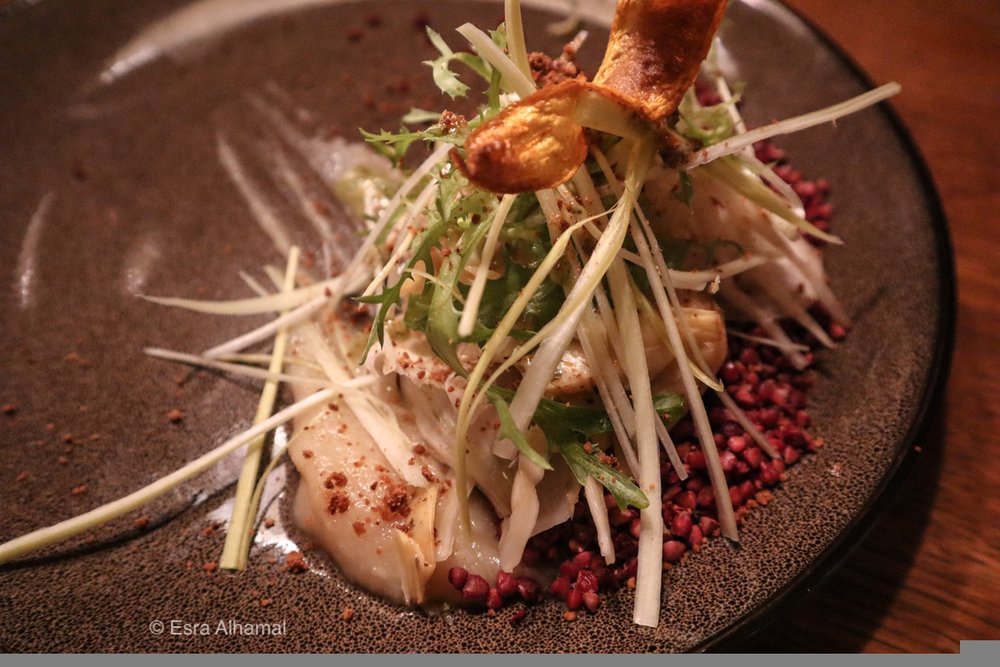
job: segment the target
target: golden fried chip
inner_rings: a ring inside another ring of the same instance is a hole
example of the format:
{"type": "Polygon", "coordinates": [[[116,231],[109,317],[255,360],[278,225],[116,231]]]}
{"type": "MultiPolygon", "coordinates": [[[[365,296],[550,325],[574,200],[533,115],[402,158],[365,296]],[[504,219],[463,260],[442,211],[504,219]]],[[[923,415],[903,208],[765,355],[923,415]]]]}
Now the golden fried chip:
{"type": "Polygon", "coordinates": [[[553,187],[569,179],[586,157],[587,149],[583,127],[575,120],[575,109],[586,86],[582,81],[570,80],[540,90],[532,95],[503,109],[498,115],[472,132],[465,142],[466,160],[459,159],[455,151],[452,155],[462,171],[477,186],[498,193],[528,192],[553,187]]]}
{"type": "Polygon", "coordinates": [[[655,131],[676,108],[687,89],[692,85],[724,13],[727,0],[619,0],[607,51],[593,83],[573,79],[546,87],[508,107],[470,134],[466,141],[464,161],[456,150],[451,157],[472,183],[481,188],[500,193],[518,193],[555,187],[570,179],[586,158],[587,150],[583,124],[610,114],[590,113],[594,108],[611,103],[618,118],[611,123],[628,129],[638,117],[654,131],[654,136],[666,137],[666,133],[655,131]]]}
{"type": "Polygon", "coordinates": [[[616,90],[644,109],[646,115],[654,122],[662,121],[676,109],[685,92],[692,84],[707,53],[725,10],[727,0],[619,0],[604,60],[594,79],[594,83],[616,90]]]}

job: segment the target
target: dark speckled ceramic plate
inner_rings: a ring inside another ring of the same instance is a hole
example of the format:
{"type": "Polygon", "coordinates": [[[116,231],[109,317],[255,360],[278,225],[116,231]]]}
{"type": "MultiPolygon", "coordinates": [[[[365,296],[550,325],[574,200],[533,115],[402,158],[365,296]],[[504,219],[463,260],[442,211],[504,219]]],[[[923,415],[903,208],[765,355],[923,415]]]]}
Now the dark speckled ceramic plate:
{"type": "MultiPolygon", "coordinates": [[[[276,106],[307,133],[353,133],[356,127],[390,127],[410,104],[436,108],[442,104],[421,61],[433,55],[418,29],[427,20],[445,34],[465,20],[493,26],[502,16],[499,4],[449,1],[298,2],[185,49],[172,47],[166,31],[192,14],[174,14],[185,2],[50,1],[14,3],[0,11],[0,313],[0,405],[0,467],[3,540],[110,501],[164,474],[246,426],[256,403],[255,386],[145,358],[144,345],[198,350],[230,336],[248,324],[159,308],[135,297],[144,292],[226,298],[248,293],[237,272],[278,260],[216,158],[219,135],[241,150],[253,179],[272,136],[252,100],[276,106]],[[127,46],[143,30],[167,55],[127,46]],[[178,424],[167,418],[173,408],[186,413],[178,424]]],[[[460,611],[433,616],[386,606],[345,583],[314,553],[315,570],[291,576],[274,563],[289,545],[280,530],[264,531],[247,572],[207,574],[202,564],[218,559],[223,537],[209,527],[230,495],[235,462],[223,464],[135,514],[60,546],[0,568],[0,651],[265,651],[398,652],[421,651],[677,651],[704,648],[760,619],[790,590],[829,566],[866,524],[905,462],[914,435],[947,363],[953,304],[950,250],[940,209],[917,153],[894,117],[882,108],[781,141],[804,174],[832,181],[837,229],[848,244],[828,252],[829,271],[856,324],[841,349],[821,355],[814,404],[815,433],[828,443],[820,453],[795,467],[769,507],[748,517],[739,550],[717,540],[667,576],[661,624],[655,630],[632,626],[629,595],[612,596],[596,618],[565,624],[556,605],[537,606],[520,627],[460,611]],[[284,624],[281,636],[234,636],[216,631],[219,621],[284,624]],[[172,634],[170,622],[212,625],[209,636],[172,634]],[[339,617],[348,605],[356,611],[350,623],[339,617]]],[[[868,84],[843,55],[777,3],[734,2],[723,37],[741,77],[749,83],[746,112],[755,123],[803,112],[857,94],[868,84]]],[[[553,52],[560,44],[542,30],[550,15],[527,11],[531,48],[553,52]]],[[[606,34],[597,27],[582,55],[592,72],[606,34]]],[[[270,200],[292,219],[297,213],[275,189],[270,200]]]]}

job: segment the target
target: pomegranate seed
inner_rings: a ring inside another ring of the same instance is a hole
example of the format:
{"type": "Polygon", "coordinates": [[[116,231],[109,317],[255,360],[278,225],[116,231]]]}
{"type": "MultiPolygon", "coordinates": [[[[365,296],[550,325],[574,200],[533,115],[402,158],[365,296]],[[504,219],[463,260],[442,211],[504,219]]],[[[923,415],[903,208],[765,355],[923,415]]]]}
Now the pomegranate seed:
{"type": "Polygon", "coordinates": [[[565,599],[570,589],[570,581],[568,577],[564,576],[560,576],[555,579],[550,586],[549,589],[550,594],[558,599],[565,599]]]}
{"type": "Polygon", "coordinates": [[[571,588],[566,597],[566,602],[567,608],[571,611],[577,611],[582,605],[582,592],[577,588],[571,588]]]}
{"type": "Polygon", "coordinates": [[[697,497],[697,507],[703,509],[708,509],[715,506],[715,497],[714,492],[711,487],[707,486],[699,490],[697,497]]]}
{"type": "Polygon", "coordinates": [[[708,516],[702,516],[699,521],[699,528],[704,536],[712,536],[716,534],[719,528],[718,520],[708,516]]]}
{"type": "Polygon", "coordinates": [[[697,498],[695,493],[691,491],[685,491],[677,496],[675,503],[678,506],[690,510],[696,509],[697,504],[697,498]]]}
{"type": "Polygon", "coordinates": [[[748,464],[752,468],[759,468],[761,464],[763,457],[761,450],[757,447],[747,447],[742,453],[742,457],[748,464]]]}
{"type": "Polygon", "coordinates": [[[684,538],[690,534],[693,524],[690,512],[684,512],[674,516],[671,526],[671,532],[676,536],[684,538]]]}
{"type": "Polygon", "coordinates": [[[497,576],[497,583],[496,590],[504,597],[508,597],[517,592],[518,588],[518,583],[516,578],[511,574],[501,570],[497,576]]]}
{"type": "Polygon", "coordinates": [[[483,577],[475,574],[469,574],[466,582],[462,589],[462,597],[466,599],[477,601],[481,601],[485,600],[490,589],[489,585],[483,577]]]}
{"type": "Polygon", "coordinates": [[[699,451],[692,451],[685,457],[684,461],[691,470],[704,470],[706,467],[706,461],[703,453],[699,451]]]}
{"type": "Polygon", "coordinates": [[[499,592],[494,588],[490,588],[486,597],[486,604],[489,609],[499,609],[503,604],[502,598],[499,592]]]}
{"type": "Polygon", "coordinates": [[[517,589],[518,593],[525,602],[533,602],[537,600],[539,596],[539,586],[534,580],[524,577],[517,578],[517,589]]]}
{"type": "Polygon", "coordinates": [[[575,589],[576,588],[583,592],[596,592],[598,589],[598,583],[596,575],[591,570],[581,570],[577,577],[575,589]]]}
{"type": "Polygon", "coordinates": [[[676,563],[680,561],[684,554],[687,548],[684,543],[676,540],[669,540],[664,542],[662,550],[664,560],[670,563],[676,563]]]}
{"type": "Polygon", "coordinates": [[[575,580],[578,573],[579,569],[572,561],[566,561],[561,563],[559,567],[560,574],[570,580],[575,580]]]}
{"type": "Polygon", "coordinates": [[[448,573],[448,578],[449,582],[455,589],[460,590],[465,586],[469,573],[465,568],[457,567],[452,567],[448,573]]]}
{"type": "Polygon", "coordinates": [[[726,442],[727,447],[731,453],[739,454],[747,448],[747,438],[742,435],[730,437],[726,442]]]}

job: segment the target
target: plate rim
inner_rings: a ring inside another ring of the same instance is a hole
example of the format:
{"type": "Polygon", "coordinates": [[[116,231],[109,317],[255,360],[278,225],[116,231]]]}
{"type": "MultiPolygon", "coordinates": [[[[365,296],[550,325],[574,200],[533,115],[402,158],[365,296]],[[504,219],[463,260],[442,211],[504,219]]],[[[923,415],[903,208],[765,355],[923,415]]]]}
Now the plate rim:
{"type": "MultiPolygon", "coordinates": [[[[831,575],[863,542],[897,499],[914,474],[920,454],[914,447],[917,439],[935,424],[934,415],[930,408],[943,397],[952,365],[957,322],[957,286],[953,245],[943,204],[931,171],[911,132],[891,103],[887,101],[876,106],[877,111],[888,122],[914,173],[925,200],[939,269],[938,285],[940,297],[931,361],[914,416],[902,438],[897,442],[896,455],[861,511],[856,513],[825,550],[764,602],[726,628],[694,645],[688,651],[698,653],[713,652],[739,642],[750,640],[770,626],[778,612],[795,606],[831,575]]],[[[817,43],[846,68],[849,75],[868,89],[875,88],[875,81],[846,50],[811,19],[784,0],[764,0],[807,30],[817,43]]],[[[942,439],[929,441],[933,446],[945,446],[942,439]]]]}
{"type": "MultiPolygon", "coordinates": [[[[912,477],[920,458],[913,445],[934,423],[935,414],[930,408],[944,395],[952,364],[957,323],[957,286],[953,245],[941,197],[928,164],[909,129],[890,103],[878,104],[878,114],[888,122],[891,135],[898,141],[923,195],[923,205],[929,217],[938,271],[937,287],[940,293],[929,366],[916,403],[915,413],[904,435],[897,441],[892,461],[860,511],[856,513],[819,556],[812,559],[796,575],[764,601],[723,629],[689,647],[688,652],[709,652],[752,638],[767,629],[777,613],[798,603],[813,589],[833,573],[860,545],[893,504],[912,477]]],[[[786,0],[766,0],[765,5],[782,13],[807,31],[817,44],[846,68],[846,74],[869,89],[875,86],[873,80],[845,49],[799,10],[787,4],[786,0]]],[[[0,20],[10,17],[32,5],[15,1],[0,8],[0,20]]],[[[944,447],[944,440],[931,439],[930,445],[944,447]]],[[[661,651],[668,648],[659,642],[661,651]]]]}

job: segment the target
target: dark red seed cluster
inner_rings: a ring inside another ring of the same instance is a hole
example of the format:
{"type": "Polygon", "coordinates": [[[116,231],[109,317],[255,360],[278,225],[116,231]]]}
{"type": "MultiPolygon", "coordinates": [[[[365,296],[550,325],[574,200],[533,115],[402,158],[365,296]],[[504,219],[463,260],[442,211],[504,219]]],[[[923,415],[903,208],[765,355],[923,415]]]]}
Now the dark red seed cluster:
{"type": "Polygon", "coordinates": [[[817,228],[828,232],[830,227],[830,218],[832,214],[832,205],[827,200],[830,188],[828,181],[824,179],[813,181],[804,179],[800,171],[793,168],[787,161],[785,152],[767,140],[755,145],[755,152],[758,159],[766,164],[771,164],[775,173],[783,180],[789,184],[802,201],[806,219],[813,223],[817,228]]]}
{"type": "MultiPolygon", "coordinates": [[[[786,468],[823,445],[809,434],[811,420],[807,407],[807,394],[814,380],[811,370],[797,370],[778,349],[730,336],[728,358],[718,373],[725,389],[778,454],[773,459],[715,397],[706,399],[709,419],[738,522],[750,509],[768,502],[771,489],[784,479],[786,468]]],[[[523,554],[523,564],[539,571],[551,570],[554,578],[543,593],[563,603],[574,619],[577,611],[598,612],[603,595],[635,583],[640,525],[639,512],[633,508],[619,509],[610,493],[605,496],[617,560],[608,565],[600,554],[594,524],[585,500],[579,500],[571,520],[531,538],[523,554]]],[[[664,527],[662,555],[665,568],[679,564],[689,551],[698,551],[706,540],[720,533],[715,497],[707,472],[707,464],[689,415],[671,428],[671,434],[688,475],[683,482],[666,460],[661,467],[662,508],[664,527]]],[[[533,603],[542,597],[543,589],[534,580],[501,572],[492,586],[482,577],[454,567],[449,573],[449,581],[468,600],[494,610],[513,602],[533,603]]],[[[758,158],[775,166],[775,170],[802,198],[808,220],[826,230],[831,210],[826,198],[830,187],[825,181],[807,181],[785,163],[784,152],[767,142],[755,146],[758,158]]],[[[835,340],[845,336],[843,328],[831,323],[827,314],[813,308],[813,314],[835,340]]],[[[817,342],[798,326],[787,327],[790,338],[813,347],[817,342]]],[[[527,612],[522,607],[510,617],[511,624],[521,623],[527,612]]],[[[768,335],[763,330],[751,329],[747,332],[760,337],[768,335]]],[[[803,354],[811,364],[812,353],[803,354]]]]}

